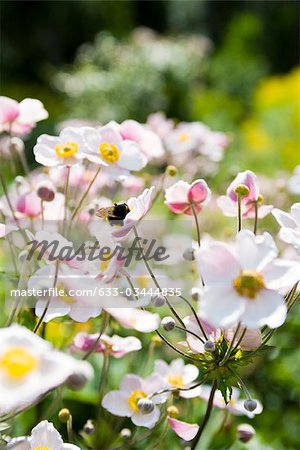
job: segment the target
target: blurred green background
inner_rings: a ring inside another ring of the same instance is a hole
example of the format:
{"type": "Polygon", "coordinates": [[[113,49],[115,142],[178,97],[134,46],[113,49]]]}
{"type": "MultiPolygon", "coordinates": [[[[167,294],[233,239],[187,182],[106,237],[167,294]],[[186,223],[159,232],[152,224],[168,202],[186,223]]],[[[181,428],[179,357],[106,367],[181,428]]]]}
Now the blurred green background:
{"type": "MultiPolygon", "coordinates": [[[[50,115],[49,119],[39,124],[27,141],[28,155],[37,136],[43,132],[55,133],[57,122],[68,119],[83,119],[103,121],[131,118],[144,121],[149,113],[159,110],[179,120],[201,120],[217,130],[228,132],[232,135],[232,143],[221,166],[222,177],[228,181],[237,170],[248,168],[273,177],[280,170],[291,172],[295,165],[300,163],[300,73],[298,65],[299,5],[298,1],[127,1],[4,1],[1,5],[2,37],[1,68],[1,93],[19,100],[27,96],[41,99],[50,115]]],[[[249,449],[300,449],[299,424],[299,314],[296,310],[283,329],[278,331],[275,344],[280,348],[255,365],[251,374],[252,388],[264,403],[265,413],[253,420],[259,436],[249,449]]],[[[28,414],[19,422],[20,432],[24,432],[33,418],[28,414]]],[[[117,373],[127,360],[114,363],[117,373]]],[[[245,448],[235,445],[231,449],[245,448]]]]}
{"type": "Polygon", "coordinates": [[[30,148],[40,132],[53,132],[57,120],[73,118],[105,121],[132,118],[144,121],[149,113],[162,109],[168,116],[183,120],[202,120],[214,128],[232,133],[233,141],[227,160],[230,167],[234,161],[238,168],[249,168],[271,174],[279,167],[291,170],[299,161],[300,73],[298,67],[299,1],[191,1],[187,0],[151,1],[80,1],[2,1],[2,92],[17,99],[29,96],[41,98],[50,113],[49,120],[38,125],[29,142],[30,148]]]}

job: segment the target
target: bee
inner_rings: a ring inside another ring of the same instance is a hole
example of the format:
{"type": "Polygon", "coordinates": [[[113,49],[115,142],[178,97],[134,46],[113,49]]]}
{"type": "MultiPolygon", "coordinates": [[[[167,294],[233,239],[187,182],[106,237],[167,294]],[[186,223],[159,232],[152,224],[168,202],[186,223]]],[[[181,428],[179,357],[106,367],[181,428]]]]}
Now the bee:
{"type": "Polygon", "coordinates": [[[109,222],[111,226],[117,225],[120,226],[124,225],[124,220],[126,216],[130,211],[129,206],[125,203],[119,203],[121,204],[114,203],[114,205],[110,207],[108,207],[100,208],[95,215],[101,218],[104,218],[109,222]]]}

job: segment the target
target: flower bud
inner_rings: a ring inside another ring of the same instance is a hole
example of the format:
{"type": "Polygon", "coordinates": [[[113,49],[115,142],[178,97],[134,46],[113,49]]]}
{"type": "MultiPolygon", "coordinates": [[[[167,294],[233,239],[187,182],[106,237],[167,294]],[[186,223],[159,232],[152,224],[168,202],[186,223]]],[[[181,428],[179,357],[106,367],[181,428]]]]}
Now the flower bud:
{"type": "Polygon", "coordinates": [[[216,347],[214,342],[210,341],[206,341],[204,344],[204,350],[207,352],[213,353],[214,352],[216,347]]]}
{"type": "Polygon", "coordinates": [[[188,261],[192,261],[195,260],[194,249],[192,248],[187,248],[183,253],[183,258],[188,261]]]}
{"type": "Polygon", "coordinates": [[[200,299],[200,289],[196,287],[195,287],[193,288],[192,288],[191,292],[191,296],[194,301],[199,301],[200,299]]]}
{"type": "Polygon", "coordinates": [[[250,441],[252,437],[256,434],[255,430],[251,425],[247,424],[240,424],[237,428],[237,436],[240,442],[246,443],[250,441]]]}
{"type": "Polygon", "coordinates": [[[28,256],[29,252],[27,250],[23,250],[23,252],[22,250],[18,256],[19,261],[22,263],[24,263],[26,260],[28,256]]]}
{"type": "Polygon", "coordinates": [[[259,204],[263,202],[264,199],[262,195],[260,194],[259,193],[257,200],[257,201],[259,204]]]}
{"type": "Polygon", "coordinates": [[[12,137],[10,141],[10,147],[12,151],[22,152],[24,149],[24,143],[20,138],[16,137],[12,137]]]}
{"type": "Polygon", "coordinates": [[[123,428],[120,432],[120,436],[124,439],[128,439],[130,438],[132,434],[131,430],[127,428],[123,428]]]}
{"type": "Polygon", "coordinates": [[[166,301],[163,295],[162,294],[158,294],[156,295],[152,295],[151,298],[151,302],[153,306],[157,307],[161,307],[165,305],[166,301]]]}
{"type": "Polygon", "coordinates": [[[167,413],[169,417],[174,418],[178,417],[179,413],[179,412],[178,408],[172,405],[167,408],[167,413]]]}
{"type": "Polygon", "coordinates": [[[174,319],[172,317],[166,316],[168,317],[164,317],[161,322],[161,326],[163,327],[165,331],[170,331],[174,329],[176,324],[174,319]]]}
{"type": "Polygon", "coordinates": [[[234,190],[236,194],[237,194],[243,197],[248,195],[250,191],[248,187],[249,186],[247,186],[243,184],[238,184],[240,185],[236,186],[234,190]]]}
{"type": "Polygon", "coordinates": [[[137,405],[139,411],[144,415],[150,414],[154,409],[154,404],[152,400],[148,398],[142,398],[138,400],[137,405]]]}
{"type": "Polygon", "coordinates": [[[83,431],[88,435],[90,435],[94,434],[95,430],[95,427],[92,421],[90,420],[88,420],[83,427],[83,431]]]}
{"type": "Polygon", "coordinates": [[[163,342],[161,338],[157,335],[153,335],[155,336],[152,336],[151,341],[153,344],[154,345],[158,347],[161,346],[162,342],[163,342]]]}
{"type": "Polygon", "coordinates": [[[257,408],[257,401],[252,399],[248,399],[244,401],[244,406],[247,411],[252,412],[257,408]]]}
{"type": "Polygon", "coordinates": [[[55,197],[55,193],[53,188],[49,183],[48,186],[45,182],[45,184],[40,184],[40,185],[37,189],[37,194],[40,199],[47,202],[52,202],[55,197]]]}
{"type": "Polygon", "coordinates": [[[77,373],[78,374],[73,374],[68,378],[67,383],[70,388],[76,391],[81,390],[85,385],[87,381],[86,375],[77,373]]]}
{"type": "Polygon", "coordinates": [[[168,175],[172,177],[177,175],[175,174],[179,173],[178,172],[177,168],[173,165],[168,165],[166,169],[167,176],[168,175]]]}
{"type": "Polygon", "coordinates": [[[63,423],[67,423],[70,419],[71,415],[69,409],[65,408],[64,408],[59,411],[58,416],[59,420],[63,423]]]}

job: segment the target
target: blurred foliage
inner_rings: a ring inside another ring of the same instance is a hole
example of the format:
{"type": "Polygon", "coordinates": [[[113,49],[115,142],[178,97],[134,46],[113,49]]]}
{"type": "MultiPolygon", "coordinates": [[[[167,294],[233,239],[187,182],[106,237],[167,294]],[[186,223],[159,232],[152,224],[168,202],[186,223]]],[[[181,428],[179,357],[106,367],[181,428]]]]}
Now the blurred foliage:
{"type": "Polygon", "coordinates": [[[82,46],[71,69],[58,74],[54,79],[55,86],[65,94],[69,116],[88,119],[99,120],[103,123],[113,119],[121,122],[129,117],[144,121],[151,112],[161,110],[172,116],[183,116],[187,115],[189,103],[188,91],[190,86],[200,80],[203,67],[202,61],[209,47],[208,40],[199,36],[189,37],[160,37],[148,29],[138,29],[129,37],[124,40],[120,40],[105,32],[97,36],[94,43],[82,46]]]}

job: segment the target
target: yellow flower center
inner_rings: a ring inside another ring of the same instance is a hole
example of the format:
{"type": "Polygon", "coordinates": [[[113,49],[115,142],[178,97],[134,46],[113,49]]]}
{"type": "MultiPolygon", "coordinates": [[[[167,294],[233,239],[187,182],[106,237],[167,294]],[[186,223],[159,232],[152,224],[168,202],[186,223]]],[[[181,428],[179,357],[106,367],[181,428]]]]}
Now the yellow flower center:
{"type": "Polygon", "coordinates": [[[68,294],[68,292],[65,287],[63,283],[58,283],[57,288],[58,294],[59,292],[59,300],[60,300],[65,303],[70,305],[75,303],[75,302],[74,298],[70,297],[68,294]],[[59,291],[63,291],[63,295],[60,295],[62,293],[59,291]]]}
{"type": "Polygon", "coordinates": [[[178,137],[178,142],[181,143],[188,141],[190,137],[189,136],[187,133],[181,133],[178,137]]]}
{"type": "Polygon", "coordinates": [[[113,163],[119,160],[120,156],[120,152],[118,148],[113,144],[111,144],[104,142],[99,145],[99,150],[103,159],[107,162],[109,163],[113,163]]]}
{"type": "Polygon", "coordinates": [[[138,412],[138,409],[137,404],[140,399],[148,397],[147,396],[145,392],[140,390],[136,390],[131,393],[127,400],[130,407],[134,412],[138,412]]]}
{"type": "Polygon", "coordinates": [[[144,275],[140,275],[136,277],[136,283],[138,287],[146,289],[147,287],[148,289],[150,279],[149,278],[148,276],[144,275]]]}
{"type": "Polygon", "coordinates": [[[242,271],[242,273],[233,281],[233,285],[237,292],[242,296],[247,297],[251,299],[254,299],[259,291],[265,286],[263,276],[259,273],[255,271],[242,271]]]}
{"type": "Polygon", "coordinates": [[[99,266],[100,266],[100,270],[102,273],[106,271],[105,270],[108,268],[111,258],[110,260],[112,253],[113,252],[110,252],[105,254],[105,260],[101,260],[99,266]]]}
{"type": "Polygon", "coordinates": [[[65,142],[67,143],[57,144],[55,147],[55,151],[58,156],[63,158],[67,158],[73,156],[76,152],[77,154],[79,146],[77,143],[73,142],[65,142]]]}
{"type": "Polygon", "coordinates": [[[12,347],[0,356],[0,370],[2,369],[6,374],[10,378],[17,380],[25,377],[35,370],[38,366],[38,359],[30,353],[27,349],[20,347],[12,347]]]}
{"type": "Polygon", "coordinates": [[[169,375],[167,378],[168,383],[175,387],[180,388],[184,387],[183,377],[179,375],[169,375]]]}
{"type": "Polygon", "coordinates": [[[50,450],[50,447],[38,446],[36,447],[34,447],[33,450],[50,450]]]}

